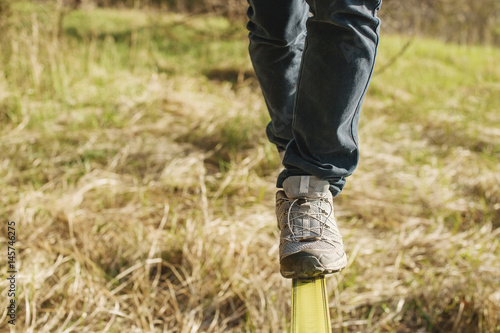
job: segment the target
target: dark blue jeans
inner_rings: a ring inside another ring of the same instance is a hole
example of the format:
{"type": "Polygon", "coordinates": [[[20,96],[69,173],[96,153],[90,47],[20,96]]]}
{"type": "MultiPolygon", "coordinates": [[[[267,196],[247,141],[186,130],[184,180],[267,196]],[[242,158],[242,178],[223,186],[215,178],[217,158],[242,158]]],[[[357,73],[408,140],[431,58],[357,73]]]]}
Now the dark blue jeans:
{"type": "Polygon", "coordinates": [[[287,177],[297,175],[313,175],[330,182],[330,189],[335,196],[339,194],[345,183],[345,178],[353,173],[359,159],[357,134],[360,110],[373,70],[379,38],[379,20],[376,15],[382,0],[248,0],[250,6],[248,10],[249,53],[271,117],[267,130],[268,139],[275,144],[279,151],[285,151],[283,162],[285,168],[278,177],[277,186],[281,187],[287,177]]]}

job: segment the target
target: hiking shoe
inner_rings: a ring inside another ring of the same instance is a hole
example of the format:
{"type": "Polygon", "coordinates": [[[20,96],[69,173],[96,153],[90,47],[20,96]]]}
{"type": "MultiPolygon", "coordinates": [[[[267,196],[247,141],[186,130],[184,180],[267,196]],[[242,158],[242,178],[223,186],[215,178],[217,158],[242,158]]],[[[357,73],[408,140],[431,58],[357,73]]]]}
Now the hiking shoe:
{"type": "Polygon", "coordinates": [[[347,265],[346,256],[343,247],[343,242],[334,218],[333,198],[329,188],[329,183],[313,176],[290,176],[283,182],[283,190],[276,192],[276,213],[278,221],[278,226],[281,232],[279,253],[280,259],[280,270],[283,277],[288,278],[308,278],[338,272],[347,265]]]}

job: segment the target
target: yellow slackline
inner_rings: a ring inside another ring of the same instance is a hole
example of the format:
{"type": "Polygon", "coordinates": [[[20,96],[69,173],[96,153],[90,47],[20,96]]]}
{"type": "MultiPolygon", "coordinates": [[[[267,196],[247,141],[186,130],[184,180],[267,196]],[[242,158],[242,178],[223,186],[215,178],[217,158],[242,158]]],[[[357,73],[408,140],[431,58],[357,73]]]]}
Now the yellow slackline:
{"type": "Polygon", "coordinates": [[[325,276],[308,279],[292,279],[292,294],[291,333],[331,333],[330,314],[328,304],[328,298],[326,290],[325,276]]]}

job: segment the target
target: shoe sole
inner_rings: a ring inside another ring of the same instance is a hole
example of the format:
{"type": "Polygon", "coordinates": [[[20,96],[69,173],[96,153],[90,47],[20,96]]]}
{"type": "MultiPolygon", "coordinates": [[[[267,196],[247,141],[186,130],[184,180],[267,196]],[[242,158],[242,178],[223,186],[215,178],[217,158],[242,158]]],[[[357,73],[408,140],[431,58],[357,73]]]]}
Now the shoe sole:
{"type": "Polygon", "coordinates": [[[281,275],[285,278],[311,278],[339,272],[347,265],[346,255],[345,252],[340,259],[334,260],[331,257],[331,253],[327,253],[315,250],[308,250],[295,253],[285,257],[280,260],[280,269],[281,275]]]}

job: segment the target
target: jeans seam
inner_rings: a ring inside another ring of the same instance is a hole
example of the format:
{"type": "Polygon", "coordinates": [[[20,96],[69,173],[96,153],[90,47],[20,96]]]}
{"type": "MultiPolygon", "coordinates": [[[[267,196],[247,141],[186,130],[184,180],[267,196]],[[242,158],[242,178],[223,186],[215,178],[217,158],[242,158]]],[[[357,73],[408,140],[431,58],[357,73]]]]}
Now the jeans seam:
{"type": "MultiPolygon", "coordinates": [[[[367,92],[371,79],[373,75],[377,55],[378,51],[378,47],[380,38],[378,33],[376,33],[376,38],[374,55],[372,59],[370,74],[364,88],[364,92],[358,101],[355,111],[351,119],[350,130],[351,137],[354,143],[356,148],[360,145],[354,134],[354,120],[356,115],[360,115],[362,102],[367,92]]],[[[377,18],[378,21],[375,30],[379,29],[381,21],[377,18]]],[[[379,4],[382,2],[380,0],[379,4]]],[[[374,15],[375,17],[375,12],[374,15]]]]}

